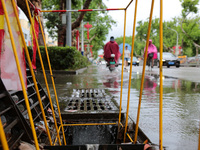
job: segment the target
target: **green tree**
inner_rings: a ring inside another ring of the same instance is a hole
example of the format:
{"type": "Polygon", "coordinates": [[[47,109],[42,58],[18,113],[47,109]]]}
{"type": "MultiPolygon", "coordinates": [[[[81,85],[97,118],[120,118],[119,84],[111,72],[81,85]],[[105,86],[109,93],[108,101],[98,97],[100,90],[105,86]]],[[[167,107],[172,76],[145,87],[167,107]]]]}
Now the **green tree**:
{"type": "MultiPolygon", "coordinates": [[[[171,29],[169,28],[174,29],[179,32],[180,32],[180,27],[178,24],[178,20],[177,18],[173,18],[171,21],[163,22],[163,50],[172,52],[173,51],[172,47],[176,45],[177,34],[174,31],[170,30],[171,29]]],[[[136,36],[135,40],[136,39],[135,43],[137,52],[139,54],[143,54],[144,49],[145,45],[147,36],[149,20],[146,21],[138,21],[137,23],[136,32],[137,32],[136,36]]],[[[150,36],[150,40],[151,38],[154,44],[157,48],[159,52],[160,47],[159,40],[159,30],[160,32],[159,23],[159,18],[154,18],[152,21],[150,36]]],[[[178,42],[179,44],[181,43],[181,39],[180,37],[178,42]]]]}
{"type": "MultiPolygon", "coordinates": [[[[109,30],[115,22],[111,17],[107,15],[107,12],[91,11],[93,12],[75,12],[71,13],[72,15],[72,32],[76,31],[80,25],[82,20],[84,20],[84,22],[88,22],[93,25],[93,27],[90,32],[90,39],[85,41],[86,44],[89,43],[93,46],[93,50],[95,55],[97,55],[97,50],[103,47],[103,41],[106,40],[106,34],[107,36],[109,30]]],[[[44,16],[47,19],[46,26],[50,35],[53,37],[58,37],[58,41],[59,45],[64,45],[65,41],[66,30],[66,26],[61,24],[61,14],[57,13],[45,13],[44,16]]],[[[60,1],[58,0],[43,0],[43,9],[53,10],[60,9],[66,9],[65,2],[65,0],[60,1]]],[[[83,0],[84,4],[83,9],[102,9],[106,8],[105,4],[100,0],[83,0]]],[[[73,0],[72,3],[72,9],[81,9],[81,5],[82,5],[81,1],[77,0],[73,0]]],[[[85,39],[87,39],[86,33],[85,31],[85,39]]],[[[72,39],[76,39],[73,36],[72,39]]]]}
{"type": "MultiPolygon", "coordinates": [[[[185,36],[183,38],[183,45],[184,45],[191,48],[194,54],[198,55],[198,48],[200,48],[199,41],[200,43],[200,31],[199,27],[200,23],[200,17],[197,15],[195,15],[198,11],[197,4],[198,6],[199,0],[180,0],[182,8],[183,8],[182,11],[181,25],[181,29],[183,33],[185,36]],[[187,17],[191,15],[189,14],[194,14],[194,15],[194,17],[187,17]]],[[[187,50],[189,50],[188,47],[187,50]]]]}
{"type": "MultiPolygon", "coordinates": [[[[144,50],[146,40],[147,36],[148,28],[149,20],[145,21],[139,21],[137,22],[136,33],[137,31],[136,39],[137,39],[142,42],[143,42],[143,48],[140,50],[144,50]]],[[[152,23],[151,28],[150,39],[152,39],[154,45],[158,48],[159,46],[159,37],[158,39],[159,33],[159,20],[160,19],[156,18],[154,20],[153,18],[151,25],[152,23]]]]}
{"type": "Polygon", "coordinates": [[[184,52],[184,53],[188,54],[186,53],[191,53],[192,56],[197,55],[198,55],[199,52],[198,51],[200,40],[200,31],[199,27],[200,23],[200,17],[196,16],[195,18],[190,18],[186,20],[182,23],[182,28],[181,26],[183,37],[183,44],[185,48],[187,48],[184,52]]]}
{"type": "Polygon", "coordinates": [[[178,18],[174,18],[170,21],[165,21],[163,24],[163,41],[164,51],[173,52],[174,52],[174,48],[173,50],[172,47],[176,46],[177,36],[177,34],[178,33],[178,45],[181,45],[182,39],[181,28],[180,30],[179,20],[178,18]],[[175,30],[176,31],[178,32],[176,34],[175,30]]]}

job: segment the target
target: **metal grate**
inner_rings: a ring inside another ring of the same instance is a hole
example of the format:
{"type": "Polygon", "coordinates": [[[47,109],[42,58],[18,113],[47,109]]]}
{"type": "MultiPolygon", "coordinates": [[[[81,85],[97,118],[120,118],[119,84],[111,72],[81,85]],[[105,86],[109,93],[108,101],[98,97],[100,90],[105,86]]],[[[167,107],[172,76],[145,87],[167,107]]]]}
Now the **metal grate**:
{"type": "Polygon", "coordinates": [[[115,110],[119,110],[118,109],[113,102],[111,97],[107,95],[104,89],[73,89],[73,91],[71,97],[70,97],[65,100],[66,102],[66,106],[64,111],[69,112],[79,112],[96,111],[102,111],[106,112],[115,110]]]}
{"type": "Polygon", "coordinates": [[[73,93],[72,93],[71,97],[75,97],[86,98],[102,98],[106,96],[105,90],[103,89],[73,89],[73,93]]]}
{"type": "Polygon", "coordinates": [[[82,98],[71,98],[67,100],[67,108],[66,106],[65,111],[75,110],[80,111],[102,111],[117,110],[117,109],[112,103],[105,99],[101,98],[96,99],[88,98],[80,99],[82,98]]]}

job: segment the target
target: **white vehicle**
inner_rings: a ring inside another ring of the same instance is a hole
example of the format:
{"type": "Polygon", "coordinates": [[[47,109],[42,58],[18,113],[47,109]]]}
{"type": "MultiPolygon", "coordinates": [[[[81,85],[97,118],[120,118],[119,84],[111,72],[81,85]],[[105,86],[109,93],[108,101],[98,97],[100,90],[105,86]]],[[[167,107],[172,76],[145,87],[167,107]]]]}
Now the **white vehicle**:
{"type": "MultiPolygon", "coordinates": [[[[133,57],[132,65],[137,66],[139,66],[139,60],[135,57],[133,57]]],[[[128,65],[130,65],[131,59],[128,60],[128,65]]]]}
{"type": "Polygon", "coordinates": [[[121,58],[118,62],[119,65],[122,65],[122,61],[121,58]]]}

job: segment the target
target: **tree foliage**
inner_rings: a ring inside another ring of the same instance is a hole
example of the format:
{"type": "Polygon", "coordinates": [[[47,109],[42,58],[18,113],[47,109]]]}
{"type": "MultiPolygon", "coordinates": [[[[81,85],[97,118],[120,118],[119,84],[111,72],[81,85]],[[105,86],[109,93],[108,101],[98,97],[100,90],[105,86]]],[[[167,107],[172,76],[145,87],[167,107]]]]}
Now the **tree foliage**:
{"type": "Polygon", "coordinates": [[[189,15],[187,14],[194,13],[196,14],[198,11],[197,4],[198,6],[199,0],[180,0],[181,4],[182,2],[181,6],[183,7],[182,14],[183,18],[185,18],[189,15]]]}
{"type": "Polygon", "coordinates": [[[185,47],[187,47],[192,50],[192,55],[196,55],[196,49],[194,43],[200,44],[200,31],[199,27],[200,23],[200,17],[196,17],[194,18],[188,19],[183,22],[182,28],[184,29],[184,33],[181,34],[185,35],[183,37],[183,45],[184,43],[185,47]]]}
{"type": "MultiPolygon", "coordinates": [[[[87,40],[87,35],[85,30],[84,38],[85,36],[85,42],[93,45],[93,50],[95,55],[97,55],[97,50],[103,47],[103,41],[106,40],[106,36],[111,28],[114,23],[115,25],[115,22],[111,17],[107,15],[107,12],[91,11],[93,12],[89,12],[85,13],[83,18],[84,24],[88,22],[93,26],[91,30],[90,31],[90,38],[91,39],[87,40]]],[[[47,18],[46,25],[46,26],[51,37],[58,37],[58,42],[60,37],[58,36],[64,35],[65,37],[66,31],[65,33],[66,26],[61,24],[61,14],[59,13],[45,13],[44,16],[46,20],[47,18]],[[57,32],[62,32],[60,31],[64,31],[60,34],[57,32]]],[[[66,9],[65,7],[65,3],[64,1],[54,0],[43,0],[43,9],[53,10],[60,9],[66,9]]],[[[89,5],[88,9],[102,9],[106,8],[105,4],[100,0],[89,0],[91,1],[89,5]]],[[[79,20],[81,15],[80,12],[73,12],[71,13],[72,19],[72,30],[75,28],[79,30],[81,30],[82,29],[76,27],[77,23],[78,20],[80,24],[80,20],[79,20]]],[[[72,9],[81,9],[81,5],[84,5],[85,8],[85,3],[89,1],[88,0],[84,0],[83,2],[84,4],[80,3],[82,2],[78,0],[73,0],[72,3],[72,9]]],[[[72,38],[75,39],[75,37],[72,38]]]]}
{"type": "MultiPolygon", "coordinates": [[[[177,36],[177,32],[178,34],[178,45],[182,47],[183,51],[182,52],[183,55],[192,56],[196,55],[196,48],[194,44],[194,42],[196,43],[200,43],[200,19],[199,15],[194,17],[192,19],[192,17],[185,19],[183,23],[181,23],[182,18],[172,18],[172,20],[163,22],[163,51],[170,52],[174,52],[173,47],[176,46],[177,36]],[[182,27],[184,29],[185,33],[182,31],[182,27]]],[[[149,20],[143,21],[141,20],[137,22],[136,33],[134,45],[134,55],[138,56],[139,55],[143,55],[143,53],[146,41],[148,29],[149,20]]],[[[152,21],[151,26],[150,39],[152,39],[154,45],[158,48],[158,52],[160,48],[159,37],[159,30],[160,32],[159,25],[159,18],[154,18],[152,21]]],[[[126,37],[126,39],[125,43],[132,45],[132,36],[128,37],[126,37]]],[[[117,43],[120,44],[123,42],[123,37],[119,37],[115,39],[117,43]]]]}
{"type": "Polygon", "coordinates": [[[187,17],[191,14],[197,14],[198,10],[197,6],[199,2],[199,0],[179,0],[183,3],[181,5],[183,9],[182,10],[181,24],[180,23],[182,32],[184,34],[183,39],[183,45],[188,48],[187,49],[191,51],[192,48],[192,55],[198,55],[198,48],[200,48],[200,34],[199,36],[200,28],[199,30],[200,22],[199,20],[200,18],[198,15],[194,15],[194,17],[187,17]]]}
{"type": "MultiPolygon", "coordinates": [[[[197,48],[199,48],[200,42],[200,16],[194,14],[197,14],[198,10],[197,6],[199,5],[199,0],[180,0],[182,8],[182,14],[181,16],[177,18],[173,18],[169,21],[167,21],[163,22],[163,51],[168,51],[172,52],[174,50],[172,49],[175,45],[176,47],[177,35],[178,32],[178,45],[182,47],[183,51],[182,50],[182,55],[193,56],[197,54],[197,48]]],[[[147,36],[149,20],[148,19],[145,21],[141,20],[137,22],[136,33],[134,46],[135,55],[142,55],[144,49],[147,36]]],[[[159,39],[159,30],[160,32],[159,25],[159,18],[153,18],[151,25],[150,39],[152,39],[154,45],[158,48],[158,52],[160,48],[159,39]]],[[[126,37],[126,43],[132,45],[132,36],[128,37],[126,37]]],[[[123,42],[123,37],[118,37],[120,38],[116,38],[116,40],[119,44],[123,42]]]]}
{"type": "MultiPolygon", "coordinates": [[[[171,21],[165,22],[163,24],[163,46],[164,44],[163,50],[166,51],[172,51],[172,47],[176,45],[177,34],[173,31],[168,28],[174,29],[180,31],[180,27],[177,26],[178,21],[179,20],[175,18],[171,21]]],[[[134,55],[138,56],[139,55],[143,55],[144,49],[146,45],[147,34],[148,30],[148,24],[149,24],[148,20],[144,21],[143,22],[142,20],[137,22],[136,33],[134,44],[134,55]]],[[[159,38],[159,30],[160,32],[159,25],[159,18],[154,18],[152,21],[150,36],[150,40],[151,38],[154,44],[157,48],[159,52],[160,47],[159,38]]],[[[130,45],[132,45],[132,36],[128,36],[130,37],[126,37],[125,43],[127,43],[130,45]]],[[[123,42],[123,37],[118,37],[120,38],[116,38],[117,43],[119,43],[119,44],[123,42]]],[[[179,44],[181,44],[181,38],[179,38],[179,44]]]]}
{"type": "MultiPolygon", "coordinates": [[[[48,51],[49,57],[51,61],[51,66],[53,70],[74,70],[86,67],[90,64],[88,60],[85,56],[82,56],[80,52],[79,52],[73,47],[59,47],[55,46],[57,47],[48,47],[48,51]]],[[[45,69],[48,70],[48,62],[44,46],[40,46],[41,55],[42,57],[45,69]]],[[[40,60],[38,54],[36,57],[36,63],[37,69],[41,69],[40,60]]],[[[29,56],[33,56],[32,55],[33,52],[32,47],[28,47],[29,52],[31,55],[29,56]]]]}
{"type": "MultiPolygon", "coordinates": [[[[163,22],[163,51],[172,51],[172,47],[176,45],[177,34],[171,29],[175,29],[178,33],[178,43],[183,49],[183,54],[187,54],[188,56],[192,56],[196,55],[200,46],[200,16],[197,14],[198,10],[199,0],[179,0],[183,9],[180,17],[173,18],[169,21],[163,22]]],[[[86,22],[88,22],[93,25],[93,29],[91,29],[90,34],[90,39],[85,41],[85,42],[93,45],[93,51],[95,51],[102,48],[103,42],[106,38],[106,36],[111,28],[115,21],[113,21],[111,17],[107,15],[107,12],[98,12],[94,11],[85,13],[75,12],[72,13],[72,29],[79,29],[79,24],[82,19],[86,22]]],[[[66,27],[61,24],[61,13],[42,13],[46,20],[46,26],[50,36],[55,37],[61,38],[62,41],[64,41],[65,31],[66,27]]],[[[134,44],[135,46],[134,50],[136,55],[142,55],[145,45],[147,35],[148,25],[148,20],[141,20],[137,22],[135,42],[134,44]]],[[[72,0],[72,9],[81,9],[82,4],[86,10],[86,8],[93,9],[106,8],[105,4],[102,1],[104,0],[82,0],[84,1],[76,0],[72,0]]],[[[50,10],[67,9],[65,5],[66,0],[42,0],[42,9],[50,10]]],[[[153,41],[159,51],[159,18],[154,18],[152,21],[151,32],[150,37],[153,41]]],[[[27,15],[26,7],[23,0],[17,0],[19,6],[25,13],[27,15]]],[[[132,36],[126,38],[126,43],[132,45],[132,36]]],[[[117,37],[116,40],[119,45],[123,42],[123,37],[117,37]]],[[[39,5],[41,4],[41,0],[29,0],[33,3],[39,5]]],[[[87,37],[86,32],[85,32],[84,36],[87,37]]]]}

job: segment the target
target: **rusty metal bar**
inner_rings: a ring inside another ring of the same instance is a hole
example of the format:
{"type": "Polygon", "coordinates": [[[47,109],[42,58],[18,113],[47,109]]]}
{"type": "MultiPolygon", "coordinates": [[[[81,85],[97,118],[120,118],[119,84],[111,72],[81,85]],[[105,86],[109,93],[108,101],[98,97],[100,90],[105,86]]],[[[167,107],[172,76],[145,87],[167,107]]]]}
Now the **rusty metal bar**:
{"type": "Polygon", "coordinates": [[[126,9],[130,6],[133,1],[134,0],[131,0],[125,9],[126,9]]]}

